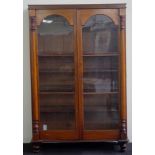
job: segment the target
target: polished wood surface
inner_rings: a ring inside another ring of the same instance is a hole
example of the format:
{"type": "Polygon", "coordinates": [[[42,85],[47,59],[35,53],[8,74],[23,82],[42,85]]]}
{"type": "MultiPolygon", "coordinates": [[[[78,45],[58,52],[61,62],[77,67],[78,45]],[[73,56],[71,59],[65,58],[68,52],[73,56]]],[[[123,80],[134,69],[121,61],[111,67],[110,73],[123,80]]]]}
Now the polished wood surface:
{"type": "Polygon", "coordinates": [[[80,24],[81,26],[81,23],[79,19],[80,17],[80,13],[81,12],[77,11],[77,48],[78,56],[77,54],[78,58],[78,79],[79,85],[78,85],[79,101],[79,135],[80,137],[78,138],[83,139],[84,122],[84,115],[83,111],[84,113],[83,98],[83,64],[82,49],[81,51],[82,47],[82,30],[80,24]]]}
{"type": "Polygon", "coordinates": [[[49,10],[47,9],[58,9],[62,8],[63,9],[115,9],[126,8],[126,4],[124,3],[120,3],[122,4],[81,4],[67,5],[69,4],[63,5],[29,5],[29,9],[35,9],[40,10],[45,9],[49,10]]]}
{"type": "Polygon", "coordinates": [[[104,140],[102,139],[107,140],[115,140],[119,139],[119,130],[106,130],[100,131],[102,130],[97,131],[99,130],[96,130],[92,131],[84,131],[84,132],[83,136],[85,140],[104,140]]]}
{"type": "Polygon", "coordinates": [[[120,39],[121,55],[120,61],[121,71],[121,84],[120,82],[121,88],[121,96],[122,94],[121,99],[121,139],[126,139],[127,137],[127,112],[126,95],[126,30],[125,32],[126,24],[125,16],[126,14],[125,9],[120,9],[120,39]]]}
{"type": "Polygon", "coordinates": [[[43,140],[50,140],[54,141],[55,139],[55,141],[66,140],[77,140],[79,139],[78,132],[78,131],[61,130],[61,131],[56,130],[54,131],[44,131],[40,133],[40,138],[43,140]]]}
{"type": "Polygon", "coordinates": [[[30,53],[31,71],[31,82],[32,100],[32,120],[33,134],[33,138],[32,136],[33,141],[35,141],[39,140],[39,116],[39,108],[38,91],[38,69],[37,52],[37,40],[36,23],[36,14],[35,10],[29,10],[30,26],[30,53]]]}

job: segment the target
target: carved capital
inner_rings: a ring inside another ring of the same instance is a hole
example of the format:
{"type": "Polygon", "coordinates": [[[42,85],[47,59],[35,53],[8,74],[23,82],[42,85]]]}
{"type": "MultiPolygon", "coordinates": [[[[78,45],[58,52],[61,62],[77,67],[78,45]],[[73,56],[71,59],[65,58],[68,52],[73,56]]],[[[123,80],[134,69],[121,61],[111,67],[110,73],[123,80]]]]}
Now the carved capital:
{"type": "Polygon", "coordinates": [[[125,15],[121,15],[120,18],[120,26],[121,30],[126,28],[126,20],[125,15]]]}
{"type": "Polygon", "coordinates": [[[30,27],[31,31],[35,31],[36,29],[36,16],[30,16],[30,27]]]}
{"type": "Polygon", "coordinates": [[[33,134],[39,134],[39,121],[33,121],[33,134]]]}
{"type": "Polygon", "coordinates": [[[120,134],[121,139],[126,139],[127,137],[127,127],[126,123],[127,125],[126,120],[122,120],[121,123],[121,127],[120,132],[121,130],[121,136],[120,134]]]}

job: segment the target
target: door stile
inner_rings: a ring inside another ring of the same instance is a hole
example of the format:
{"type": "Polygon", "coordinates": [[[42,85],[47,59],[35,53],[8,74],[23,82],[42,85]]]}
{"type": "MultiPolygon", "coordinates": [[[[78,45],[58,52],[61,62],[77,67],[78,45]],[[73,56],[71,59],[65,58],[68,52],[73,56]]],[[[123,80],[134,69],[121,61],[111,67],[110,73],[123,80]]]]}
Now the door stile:
{"type": "Polygon", "coordinates": [[[77,40],[77,23],[76,10],[74,10],[74,20],[73,18],[74,25],[73,23],[74,27],[74,58],[75,74],[75,113],[76,117],[75,122],[76,120],[75,124],[76,122],[76,129],[77,139],[79,139],[79,90],[78,86],[79,87],[78,72],[78,51],[77,47],[78,49],[77,40]]]}
{"type": "Polygon", "coordinates": [[[78,86],[79,90],[78,92],[79,96],[79,108],[78,106],[79,112],[79,138],[82,139],[83,139],[84,123],[84,112],[83,97],[83,58],[82,51],[83,53],[82,48],[82,32],[81,25],[80,10],[77,9],[77,45],[78,61],[78,82],[79,88],[78,86]]]}

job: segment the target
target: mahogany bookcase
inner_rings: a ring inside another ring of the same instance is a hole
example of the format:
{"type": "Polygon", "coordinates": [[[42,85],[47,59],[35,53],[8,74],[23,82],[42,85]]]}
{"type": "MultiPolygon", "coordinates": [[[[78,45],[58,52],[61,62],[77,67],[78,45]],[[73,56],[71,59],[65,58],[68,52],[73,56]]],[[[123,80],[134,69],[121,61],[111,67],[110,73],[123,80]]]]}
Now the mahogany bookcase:
{"type": "Polygon", "coordinates": [[[30,33],[30,45],[31,67],[32,102],[32,116],[33,136],[32,140],[33,144],[33,148],[35,152],[39,152],[39,144],[49,142],[82,142],[93,141],[114,142],[119,144],[122,151],[126,150],[127,136],[127,120],[126,97],[126,47],[125,12],[126,4],[98,4],[96,5],[29,5],[30,33]]]}

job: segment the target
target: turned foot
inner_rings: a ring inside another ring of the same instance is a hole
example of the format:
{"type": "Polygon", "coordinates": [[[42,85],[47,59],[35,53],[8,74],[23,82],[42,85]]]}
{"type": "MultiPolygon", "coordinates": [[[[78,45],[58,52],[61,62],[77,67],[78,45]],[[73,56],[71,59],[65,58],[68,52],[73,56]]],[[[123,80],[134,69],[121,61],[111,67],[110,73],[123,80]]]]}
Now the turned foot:
{"type": "Polygon", "coordinates": [[[125,152],[127,148],[127,143],[121,143],[120,146],[120,150],[121,152],[125,152]]]}
{"type": "Polygon", "coordinates": [[[38,143],[33,143],[32,148],[34,153],[36,153],[40,152],[40,144],[38,143]]]}

